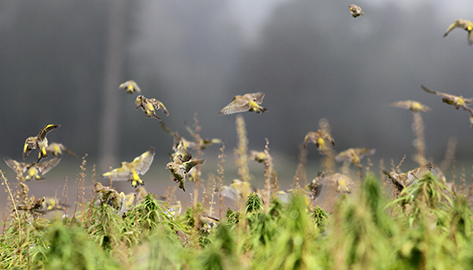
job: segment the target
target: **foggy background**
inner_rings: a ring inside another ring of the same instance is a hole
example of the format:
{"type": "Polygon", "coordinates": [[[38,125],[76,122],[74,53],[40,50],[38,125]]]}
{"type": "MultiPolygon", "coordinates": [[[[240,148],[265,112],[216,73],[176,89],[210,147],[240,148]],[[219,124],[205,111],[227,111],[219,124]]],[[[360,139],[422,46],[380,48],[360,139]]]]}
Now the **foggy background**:
{"type": "MultiPolygon", "coordinates": [[[[21,160],[25,138],[36,135],[49,122],[62,125],[47,135],[50,142],[61,142],[80,157],[65,156],[59,165],[44,177],[74,182],[80,170],[81,157],[87,154],[87,169],[97,163],[97,176],[112,166],[117,168],[121,161],[131,161],[152,146],[156,148],[155,160],[150,171],[143,178],[149,187],[153,187],[153,173],[170,175],[164,168],[172,146],[172,137],[163,131],[156,119],[145,118],[143,112],[134,110],[136,94],[130,95],[117,87],[120,83],[132,79],[138,83],[144,96],[162,101],[170,112],[168,118],[159,110],[159,115],[170,128],[191,139],[184,126],[184,121],[192,125],[196,113],[203,138],[217,137],[225,140],[227,165],[235,170],[233,152],[236,145],[235,115],[219,116],[218,112],[238,94],[261,92],[266,94],[262,105],[270,111],[263,114],[243,113],[250,143],[249,148],[263,151],[266,137],[281,181],[291,181],[297,167],[299,149],[307,131],[316,131],[321,117],[329,120],[338,153],[350,147],[375,147],[376,153],[371,159],[377,165],[381,157],[388,168],[392,158],[396,164],[405,156],[408,165],[414,152],[411,111],[386,106],[395,101],[413,99],[431,107],[432,111],[423,114],[426,138],[426,157],[438,163],[442,161],[449,137],[458,138],[457,171],[471,170],[472,136],[467,112],[442,103],[440,97],[426,93],[420,88],[422,84],[434,90],[468,97],[473,96],[473,47],[467,46],[467,32],[456,28],[447,38],[442,37],[449,25],[459,18],[472,20],[473,1],[357,1],[364,11],[364,16],[353,19],[348,10],[349,1],[267,0],[117,1],[0,1],[0,84],[2,91],[0,102],[0,123],[4,130],[0,134],[0,156],[21,160]]],[[[203,156],[209,160],[202,168],[216,173],[218,146],[210,146],[203,156]]],[[[308,167],[319,168],[321,158],[314,146],[309,145],[308,167]]],[[[1,161],[0,166],[11,183],[15,183],[15,173],[1,161]]],[[[34,150],[26,162],[34,162],[38,152],[34,150]]],[[[406,171],[415,166],[405,165],[400,168],[406,171]]]]}

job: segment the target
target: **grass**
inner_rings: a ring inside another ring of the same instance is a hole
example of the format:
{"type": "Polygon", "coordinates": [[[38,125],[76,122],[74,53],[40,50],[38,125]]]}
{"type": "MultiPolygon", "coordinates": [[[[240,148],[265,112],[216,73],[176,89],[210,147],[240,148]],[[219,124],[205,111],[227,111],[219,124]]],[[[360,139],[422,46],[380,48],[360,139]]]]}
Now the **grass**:
{"type": "MultiPolygon", "coordinates": [[[[393,185],[384,178],[377,178],[368,165],[364,167],[363,179],[354,178],[359,186],[352,194],[335,193],[335,187],[328,187],[325,191],[335,203],[330,209],[317,201],[312,201],[304,188],[307,181],[305,167],[308,151],[301,151],[300,162],[294,177],[294,190],[288,191],[290,200],[284,201],[278,197],[279,185],[267,140],[264,152],[269,157],[264,163],[265,175],[250,176],[246,130],[243,117],[237,116],[238,147],[234,151],[238,175],[243,182],[253,181],[252,177],[264,177],[264,188],[230,207],[225,205],[223,196],[218,192],[226,181],[224,167],[226,161],[225,146],[221,146],[216,173],[206,178],[201,176],[197,179],[200,183],[193,195],[192,205],[182,210],[182,215],[170,215],[169,205],[175,201],[172,189],[164,201],[149,193],[142,199],[134,203],[125,211],[116,203],[85,194],[85,188],[95,183],[95,166],[89,174],[85,167],[86,162],[84,158],[75,182],[76,198],[64,198],[73,210],[73,214],[58,210],[45,214],[38,211],[44,201],[33,196],[24,182],[12,183],[1,172],[3,184],[9,197],[9,215],[1,224],[3,228],[0,238],[0,269],[7,269],[398,269],[473,269],[472,213],[470,205],[471,187],[465,184],[465,176],[461,176],[463,184],[454,191],[430,173],[423,175],[416,184],[405,188],[398,194],[393,195],[393,185]]],[[[418,161],[424,158],[423,128],[421,119],[414,119],[414,132],[417,138],[418,161]]],[[[332,153],[323,160],[326,171],[337,171],[332,153]]],[[[198,123],[195,118],[195,140],[200,140],[198,123]]],[[[356,175],[358,171],[352,168],[351,174],[356,175]]]]}

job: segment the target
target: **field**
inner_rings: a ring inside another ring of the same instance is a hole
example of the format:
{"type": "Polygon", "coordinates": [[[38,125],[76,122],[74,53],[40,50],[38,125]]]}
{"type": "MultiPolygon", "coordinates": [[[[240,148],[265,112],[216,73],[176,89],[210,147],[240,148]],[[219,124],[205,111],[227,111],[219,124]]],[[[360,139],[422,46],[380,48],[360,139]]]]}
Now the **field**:
{"type": "MultiPolygon", "coordinates": [[[[409,172],[418,176],[413,182],[408,174],[401,174],[402,164],[392,164],[390,169],[381,168],[404,179],[398,182],[376,172],[368,158],[352,154],[338,168],[337,157],[326,138],[318,141],[317,149],[311,145],[301,150],[300,162],[295,174],[291,190],[281,191],[278,181],[278,168],[274,166],[268,142],[260,160],[264,178],[261,190],[254,190],[250,183],[250,158],[257,159],[248,154],[245,124],[242,117],[237,117],[238,148],[234,149],[235,161],[233,167],[239,178],[229,186],[230,179],[224,165],[231,163],[224,145],[220,145],[220,154],[213,165],[217,168],[213,176],[205,177],[199,176],[200,166],[192,177],[196,184],[188,185],[186,192],[192,193],[192,200],[181,207],[176,188],[177,184],[173,183],[163,198],[138,188],[128,196],[121,194],[113,182],[108,186],[100,186],[95,168],[87,170],[85,156],[76,181],[68,184],[70,190],[75,190],[78,196],[65,198],[51,192],[53,200],[37,197],[29,191],[28,182],[9,179],[0,171],[8,199],[8,214],[2,222],[2,232],[0,240],[0,268],[5,269],[466,269],[473,268],[472,214],[470,204],[472,187],[466,184],[465,176],[460,176],[461,185],[456,186],[450,176],[443,179],[437,169],[422,170],[425,166],[422,119],[419,114],[414,114],[418,169],[409,172]],[[323,173],[313,180],[308,180],[305,166],[308,151],[317,151],[323,155],[323,173]],[[340,177],[339,171],[348,178],[340,177]]],[[[330,133],[328,122],[320,121],[320,134],[330,133]]],[[[199,146],[192,154],[197,158],[202,150],[199,146]]],[[[201,140],[196,126],[195,141],[201,140]]]]}

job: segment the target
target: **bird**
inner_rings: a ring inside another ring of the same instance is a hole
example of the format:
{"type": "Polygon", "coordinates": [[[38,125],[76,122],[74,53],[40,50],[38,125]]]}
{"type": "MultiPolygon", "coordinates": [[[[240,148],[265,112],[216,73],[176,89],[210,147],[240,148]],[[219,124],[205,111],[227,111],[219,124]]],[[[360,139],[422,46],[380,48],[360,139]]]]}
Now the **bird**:
{"type": "Polygon", "coordinates": [[[473,27],[473,23],[470,21],[462,19],[457,19],[456,21],[449,26],[444,36],[445,38],[453,29],[457,28],[461,28],[467,31],[468,33],[468,45],[473,45],[473,33],[472,35],[473,27]]]}
{"type": "Polygon", "coordinates": [[[207,232],[213,229],[213,228],[218,225],[216,224],[220,221],[219,218],[207,212],[203,212],[205,213],[201,213],[198,217],[198,229],[207,232]]]}
{"type": "Polygon", "coordinates": [[[309,184],[303,188],[309,192],[310,192],[310,196],[311,200],[314,200],[319,197],[321,193],[324,186],[324,183],[321,181],[325,175],[324,174],[323,172],[318,172],[318,176],[312,180],[309,184]]]}
{"type": "Polygon", "coordinates": [[[352,5],[349,5],[349,9],[351,14],[353,18],[359,17],[360,15],[362,16],[364,15],[362,10],[361,7],[358,6],[354,4],[350,4],[352,5]]]}
{"type": "Polygon", "coordinates": [[[180,215],[181,214],[182,206],[180,201],[178,200],[177,199],[176,203],[170,206],[167,209],[164,213],[170,218],[173,219],[180,215]]]}
{"type": "Polygon", "coordinates": [[[335,158],[336,161],[339,162],[346,160],[350,161],[353,164],[359,164],[361,159],[365,156],[369,155],[373,155],[375,153],[375,149],[363,148],[350,148],[346,150],[339,153],[335,158]]]}
{"type": "Polygon", "coordinates": [[[50,226],[50,221],[48,219],[42,218],[37,218],[33,223],[34,228],[37,230],[43,230],[47,229],[48,226],[50,226]]]}
{"type": "Polygon", "coordinates": [[[429,108],[429,107],[418,102],[413,100],[403,100],[405,101],[400,101],[389,104],[389,106],[392,106],[407,109],[412,111],[413,112],[426,112],[432,109],[429,108]]]}
{"type": "Polygon", "coordinates": [[[21,180],[25,180],[29,181],[33,179],[36,180],[42,180],[46,178],[41,177],[44,175],[57,165],[60,161],[62,157],[56,157],[52,159],[44,162],[28,164],[11,159],[5,159],[6,164],[16,172],[17,172],[17,178],[21,180]],[[22,175],[26,172],[26,176],[22,175]]]}
{"type": "Polygon", "coordinates": [[[163,120],[161,118],[157,116],[156,111],[157,110],[161,109],[166,116],[170,115],[163,103],[158,100],[154,98],[147,98],[142,95],[137,96],[137,97],[135,101],[135,108],[137,111],[140,107],[145,113],[145,117],[150,118],[155,118],[159,120],[163,120]]]}
{"type": "Polygon", "coordinates": [[[388,172],[384,170],[383,173],[389,177],[398,190],[398,191],[402,191],[406,187],[419,183],[419,179],[421,178],[429,171],[441,181],[446,182],[446,179],[443,173],[438,166],[434,165],[434,164],[430,162],[425,165],[411,170],[405,173],[388,172]]]}
{"type": "Polygon", "coordinates": [[[46,151],[47,153],[51,153],[55,156],[62,156],[62,151],[64,151],[70,155],[76,157],[76,154],[68,149],[62,144],[53,142],[54,143],[48,143],[50,144],[46,147],[46,151]]]}
{"type": "Polygon", "coordinates": [[[206,159],[191,159],[191,160],[183,162],[178,162],[172,161],[168,163],[167,164],[165,168],[166,169],[170,170],[170,171],[173,176],[175,181],[179,183],[179,188],[183,190],[185,193],[185,183],[186,177],[189,171],[194,167],[200,164],[204,164],[205,160],[206,159]]]}
{"type": "Polygon", "coordinates": [[[140,92],[141,92],[141,90],[140,88],[134,80],[129,80],[119,85],[119,89],[126,89],[126,92],[130,94],[134,93],[135,91],[140,92]]]}
{"type": "Polygon", "coordinates": [[[236,201],[240,199],[246,200],[251,193],[257,192],[256,188],[246,181],[242,181],[238,179],[234,179],[231,185],[229,186],[225,186],[227,185],[222,186],[220,193],[222,194],[222,196],[230,199],[236,201]]]}
{"type": "Polygon", "coordinates": [[[303,149],[305,149],[308,143],[314,143],[321,154],[325,154],[330,148],[329,143],[335,146],[335,141],[331,135],[326,131],[324,129],[320,129],[316,132],[311,131],[307,133],[304,139],[303,145],[303,149]]]}
{"type": "Polygon", "coordinates": [[[42,202],[41,207],[40,207],[37,209],[34,211],[42,214],[46,214],[48,212],[58,210],[64,210],[66,206],[66,205],[60,202],[57,198],[51,197],[44,197],[44,199],[42,202]]]}
{"type": "Polygon", "coordinates": [[[144,181],[138,175],[144,175],[148,170],[150,166],[153,161],[155,153],[153,147],[151,147],[145,152],[137,157],[131,162],[122,162],[120,167],[112,170],[101,175],[115,181],[130,181],[133,188],[135,188],[139,185],[144,185],[144,181]]]}
{"type": "Polygon", "coordinates": [[[219,112],[220,115],[227,115],[241,112],[250,111],[255,111],[257,114],[267,112],[268,110],[258,104],[261,104],[265,95],[259,92],[257,93],[248,93],[242,96],[238,95],[234,96],[233,101],[230,103],[219,112]]]}
{"type": "Polygon", "coordinates": [[[332,184],[332,185],[336,185],[336,192],[340,193],[344,193],[351,194],[355,186],[355,184],[351,178],[346,175],[339,173],[335,173],[322,178],[321,182],[322,182],[329,185],[332,184]]]}
{"type": "Polygon", "coordinates": [[[459,109],[459,107],[467,106],[465,105],[467,104],[472,104],[473,102],[473,98],[464,98],[461,96],[457,96],[449,94],[434,91],[429,89],[422,85],[421,84],[421,88],[425,91],[429,93],[441,96],[443,102],[454,106],[455,109],[459,109]]]}
{"type": "Polygon", "coordinates": [[[268,158],[265,152],[261,151],[251,150],[249,154],[249,159],[254,160],[260,163],[261,163],[265,162],[268,158]]]}
{"type": "Polygon", "coordinates": [[[41,130],[37,136],[32,136],[27,138],[25,141],[23,152],[23,159],[25,160],[33,149],[37,149],[39,150],[39,154],[37,162],[38,162],[42,159],[47,157],[47,153],[46,148],[48,145],[48,141],[46,137],[47,134],[54,129],[55,129],[61,126],[60,125],[54,124],[49,124],[44,127],[41,130]]]}

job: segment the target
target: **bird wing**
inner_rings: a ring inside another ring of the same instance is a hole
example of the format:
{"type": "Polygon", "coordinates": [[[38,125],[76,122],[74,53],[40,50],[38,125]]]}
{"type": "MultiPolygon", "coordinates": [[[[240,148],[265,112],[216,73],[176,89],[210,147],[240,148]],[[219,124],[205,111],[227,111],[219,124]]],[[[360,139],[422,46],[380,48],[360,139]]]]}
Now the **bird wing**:
{"type": "Polygon", "coordinates": [[[251,107],[249,103],[241,100],[235,100],[229,104],[225,107],[218,113],[221,115],[226,115],[231,114],[248,111],[251,107]]]}
{"type": "Polygon", "coordinates": [[[150,101],[157,110],[161,109],[166,115],[169,115],[169,113],[167,109],[166,108],[163,103],[158,100],[153,98],[153,99],[150,100],[150,101]]]}
{"type": "Polygon", "coordinates": [[[138,110],[139,108],[143,108],[143,102],[145,98],[141,95],[137,96],[137,97],[135,101],[135,109],[138,110]]]}
{"type": "Polygon", "coordinates": [[[27,164],[22,162],[19,162],[15,160],[11,159],[4,159],[5,163],[12,169],[16,171],[26,172],[27,164]]]}
{"type": "Polygon", "coordinates": [[[46,125],[40,132],[38,136],[39,141],[40,140],[44,140],[44,138],[46,138],[47,133],[48,133],[52,130],[56,128],[60,127],[60,125],[52,124],[48,124],[50,125],[46,125]]]}
{"type": "Polygon", "coordinates": [[[53,168],[60,162],[61,158],[62,157],[56,157],[50,160],[36,165],[39,172],[43,175],[50,171],[53,168]]]}
{"type": "Polygon", "coordinates": [[[376,150],[375,149],[363,148],[359,148],[361,149],[356,149],[356,153],[359,158],[359,159],[363,158],[363,157],[368,155],[372,155],[374,154],[376,150]]]}
{"type": "Polygon", "coordinates": [[[443,95],[443,93],[431,90],[422,85],[421,84],[421,88],[425,91],[432,94],[439,95],[443,95]]]}
{"type": "Polygon", "coordinates": [[[133,162],[136,166],[136,171],[137,173],[142,175],[146,173],[148,170],[154,158],[155,152],[153,147],[150,147],[150,149],[138,157],[133,160],[133,162]]]}
{"type": "Polygon", "coordinates": [[[103,174],[103,176],[115,181],[126,181],[132,178],[132,174],[131,170],[126,166],[127,162],[122,162],[122,166],[120,168],[114,169],[110,171],[103,174]]]}
{"type": "Polygon", "coordinates": [[[195,159],[185,162],[179,166],[178,170],[184,174],[186,174],[195,166],[199,164],[203,164],[205,161],[205,159],[195,159]]]}
{"type": "Polygon", "coordinates": [[[458,27],[458,20],[455,21],[455,22],[450,25],[446,31],[446,33],[444,35],[445,38],[454,28],[458,27]]]}

